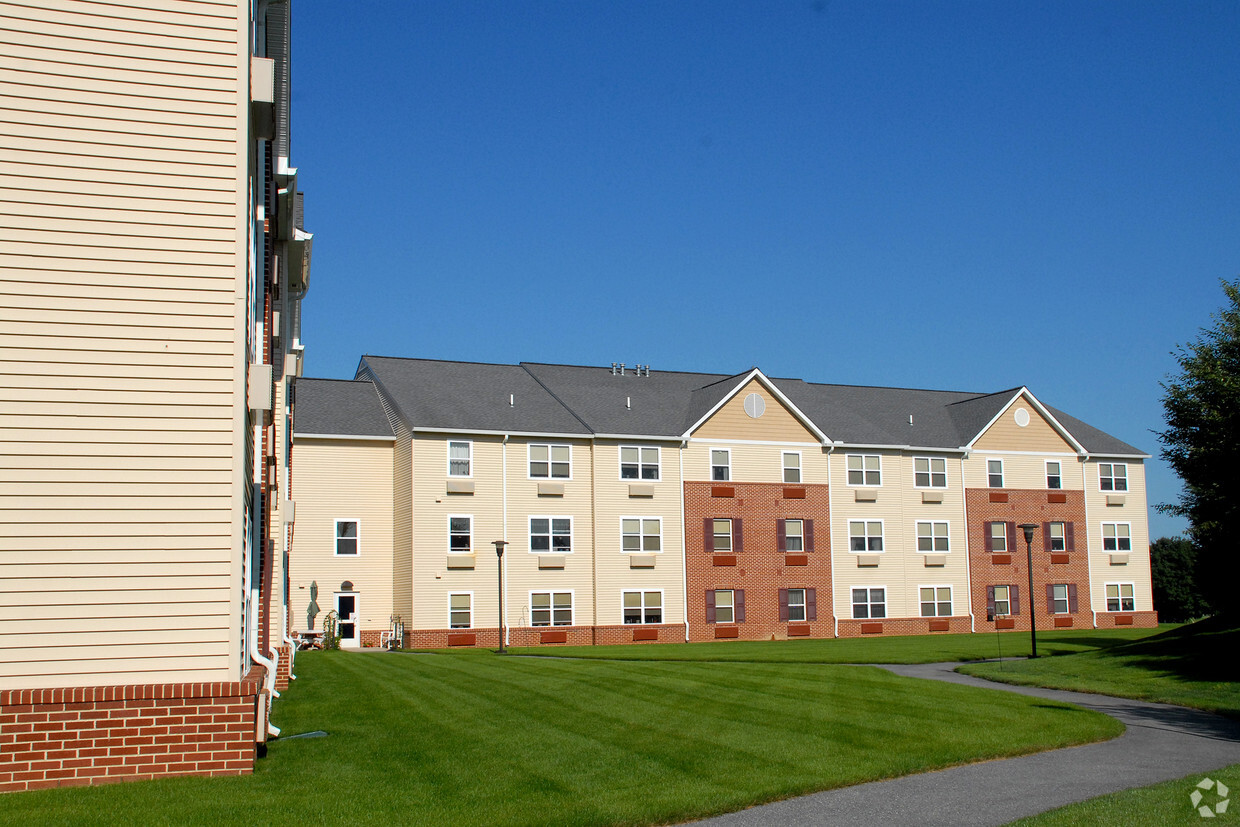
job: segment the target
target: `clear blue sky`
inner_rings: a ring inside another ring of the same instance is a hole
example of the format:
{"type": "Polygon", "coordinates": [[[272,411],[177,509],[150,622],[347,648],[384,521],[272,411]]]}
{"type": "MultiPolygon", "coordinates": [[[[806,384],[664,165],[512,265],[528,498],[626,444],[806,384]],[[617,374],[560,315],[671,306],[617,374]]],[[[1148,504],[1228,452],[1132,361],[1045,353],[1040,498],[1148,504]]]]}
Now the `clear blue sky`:
{"type": "MultiPolygon", "coordinates": [[[[1193,339],[1224,300],[1218,282],[1240,274],[1240,4],[1233,2],[728,2],[297,2],[293,8],[293,154],[315,243],[311,290],[303,309],[308,376],[351,377],[362,353],[497,362],[638,363],[669,369],[735,373],[756,364],[769,374],[823,382],[988,391],[1027,385],[1039,398],[1156,455],[1162,381],[1175,367],[1172,349],[1193,339]]],[[[1161,461],[1150,462],[1150,505],[1175,499],[1178,483],[1161,461]]],[[[1180,531],[1183,523],[1151,512],[1153,537],[1180,531]]]]}

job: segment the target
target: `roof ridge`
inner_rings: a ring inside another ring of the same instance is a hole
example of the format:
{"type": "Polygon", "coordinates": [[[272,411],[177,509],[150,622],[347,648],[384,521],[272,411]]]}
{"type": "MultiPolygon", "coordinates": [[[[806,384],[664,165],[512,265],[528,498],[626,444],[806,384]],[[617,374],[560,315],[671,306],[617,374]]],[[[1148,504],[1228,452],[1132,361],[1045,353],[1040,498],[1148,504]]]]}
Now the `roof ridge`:
{"type": "Polygon", "coordinates": [[[583,425],[590,434],[596,434],[595,429],[588,423],[571,407],[554,392],[538,377],[526,367],[526,363],[522,363],[518,366],[539,385],[550,396],[565,410],[569,412],[575,419],[583,425]]]}
{"type": "Polygon", "coordinates": [[[396,361],[419,362],[431,362],[441,364],[454,364],[519,368],[520,364],[508,363],[486,362],[467,360],[438,359],[418,357],[388,356],[377,354],[363,354],[361,359],[387,359],[396,361]]]}

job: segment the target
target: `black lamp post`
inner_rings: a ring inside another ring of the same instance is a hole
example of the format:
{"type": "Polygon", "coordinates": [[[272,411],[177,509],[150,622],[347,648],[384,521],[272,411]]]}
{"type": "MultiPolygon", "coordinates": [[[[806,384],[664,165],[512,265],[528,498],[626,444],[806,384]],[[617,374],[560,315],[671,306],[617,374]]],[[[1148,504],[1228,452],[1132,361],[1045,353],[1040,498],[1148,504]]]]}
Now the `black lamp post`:
{"type": "Polygon", "coordinates": [[[1031,658],[1037,658],[1036,639],[1036,618],[1034,606],[1035,602],[1033,580],[1031,547],[1034,531],[1038,528],[1037,524],[1027,523],[1019,526],[1023,531],[1026,542],[1027,550],[1029,597],[1029,604],[1031,624],[1031,658]]]}
{"type": "Polygon", "coordinates": [[[498,576],[499,624],[499,654],[506,654],[504,638],[504,621],[503,578],[502,561],[504,552],[504,548],[508,543],[508,541],[502,540],[497,540],[492,542],[496,547],[498,567],[498,576]]]}

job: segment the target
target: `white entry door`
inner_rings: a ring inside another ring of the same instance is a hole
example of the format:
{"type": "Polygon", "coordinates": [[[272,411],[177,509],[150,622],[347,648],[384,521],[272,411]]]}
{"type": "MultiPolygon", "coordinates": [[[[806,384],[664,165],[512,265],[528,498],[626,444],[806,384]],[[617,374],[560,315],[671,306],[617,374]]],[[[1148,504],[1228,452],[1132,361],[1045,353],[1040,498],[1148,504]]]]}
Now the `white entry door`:
{"type": "Polygon", "coordinates": [[[358,593],[335,593],[335,609],[339,619],[339,626],[340,646],[345,647],[356,648],[360,646],[360,637],[358,603],[358,593]]]}

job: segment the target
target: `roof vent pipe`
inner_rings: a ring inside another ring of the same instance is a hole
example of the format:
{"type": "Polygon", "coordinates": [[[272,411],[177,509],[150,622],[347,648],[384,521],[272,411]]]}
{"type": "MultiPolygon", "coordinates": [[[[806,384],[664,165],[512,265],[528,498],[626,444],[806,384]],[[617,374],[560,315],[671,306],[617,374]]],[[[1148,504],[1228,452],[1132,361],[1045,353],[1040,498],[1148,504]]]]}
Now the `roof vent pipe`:
{"type": "Polygon", "coordinates": [[[626,397],[626,409],[631,409],[631,397],[626,397]]]}
{"type": "Polygon", "coordinates": [[[617,374],[617,363],[612,361],[611,366],[611,373],[613,376],[617,374]]]}
{"type": "Polygon", "coordinates": [[[515,406],[515,395],[510,393],[510,397],[509,402],[510,408],[515,406]]]}
{"type": "Polygon", "coordinates": [[[909,417],[909,424],[910,426],[914,424],[914,419],[912,414],[910,414],[909,417]]]}
{"type": "Polygon", "coordinates": [[[625,363],[619,363],[619,372],[621,376],[625,376],[625,363]]]}

